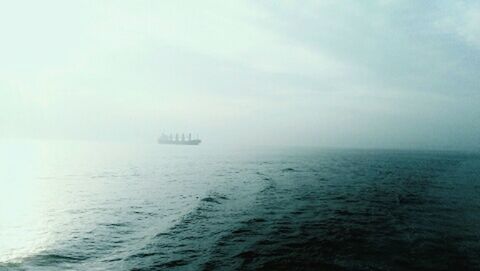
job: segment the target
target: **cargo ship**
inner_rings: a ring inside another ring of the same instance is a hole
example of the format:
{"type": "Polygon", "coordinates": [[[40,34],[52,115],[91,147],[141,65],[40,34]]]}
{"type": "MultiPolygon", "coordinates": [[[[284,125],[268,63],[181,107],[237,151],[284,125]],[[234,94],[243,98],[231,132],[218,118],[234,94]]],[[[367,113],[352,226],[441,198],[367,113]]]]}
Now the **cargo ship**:
{"type": "Polygon", "coordinates": [[[158,142],[159,144],[180,145],[198,145],[202,142],[201,141],[198,137],[198,135],[196,139],[192,139],[192,136],[189,132],[188,136],[184,136],[186,135],[184,134],[179,135],[178,133],[173,136],[172,134],[166,135],[168,134],[163,134],[158,138],[158,142]]]}

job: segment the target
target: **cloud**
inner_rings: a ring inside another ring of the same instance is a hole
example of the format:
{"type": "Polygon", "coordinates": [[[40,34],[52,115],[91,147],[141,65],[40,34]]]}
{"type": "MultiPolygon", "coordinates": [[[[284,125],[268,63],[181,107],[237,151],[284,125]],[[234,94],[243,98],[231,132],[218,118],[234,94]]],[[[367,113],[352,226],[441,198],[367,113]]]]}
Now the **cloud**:
{"type": "Polygon", "coordinates": [[[473,1],[459,1],[447,6],[444,11],[444,15],[436,21],[436,26],[447,34],[452,34],[467,45],[480,49],[480,3],[473,1]]]}
{"type": "Polygon", "coordinates": [[[235,135],[247,142],[255,142],[260,137],[282,144],[294,144],[299,136],[308,144],[393,146],[454,145],[457,139],[464,137],[466,145],[474,145],[473,135],[480,131],[472,122],[480,113],[476,105],[479,97],[478,4],[471,2],[452,3],[448,1],[425,2],[404,0],[403,1],[305,1],[300,4],[295,1],[138,1],[134,2],[82,1],[71,6],[60,1],[46,1],[41,3],[11,2],[0,13],[0,28],[5,41],[0,46],[0,90],[4,115],[0,119],[4,133],[15,136],[49,137],[122,138],[155,137],[159,130],[194,129],[210,137],[228,138],[224,135],[235,135]],[[452,136],[452,126],[462,130],[458,137],[452,136]],[[32,5],[33,11],[23,11],[27,4],[32,5]]]}

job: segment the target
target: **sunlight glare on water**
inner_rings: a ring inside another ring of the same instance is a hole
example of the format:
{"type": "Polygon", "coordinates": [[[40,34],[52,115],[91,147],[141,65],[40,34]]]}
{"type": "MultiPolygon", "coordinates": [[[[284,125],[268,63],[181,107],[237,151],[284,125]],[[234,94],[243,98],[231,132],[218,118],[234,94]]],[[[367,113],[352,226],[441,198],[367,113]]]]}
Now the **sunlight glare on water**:
{"type": "Polygon", "coordinates": [[[2,164],[2,169],[0,172],[0,262],[26,257],[43,249],[48,246],[49,240],[48,233],[42,233],[41,228],[46,229],[45,224],[48,223],[46,216],[43,216],[44,206],[42,206],[42,197],[45,192],[36,182],[35,177],[41,165],[38,148],[32,144],[20,144],[4,143],[0,145],[0,164],[2,164]]]}

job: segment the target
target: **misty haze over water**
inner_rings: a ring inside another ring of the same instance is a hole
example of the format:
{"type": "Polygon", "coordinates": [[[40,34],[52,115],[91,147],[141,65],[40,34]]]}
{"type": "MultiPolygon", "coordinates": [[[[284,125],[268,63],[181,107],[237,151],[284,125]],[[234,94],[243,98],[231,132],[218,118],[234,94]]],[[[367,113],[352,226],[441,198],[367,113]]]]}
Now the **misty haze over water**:
{"type": "Polygon", "coordinates": [[[0,270],[439,270],[480,270],[480,90],[480,5],[476,0],[448,1],[381,0],[371,1],[185,1],[19,1],[0,3],[0,270]]]}
{"type": "Polygon", "coordinates": [[[270,1],[120,1],[115,3],[91,1],[70,2],[51,0],[38,2],[25,0],[4,2],[0,11],[0,29],[3,41],[0,45],[0,109],[0,137],[11,139],[86,140],[150,142],[162,132],[198,133],[208,141],[224,145],[274,145],[375,148],[480,150],[479,97],[480,41],[479,28],[480,6],[477,1],[408,1],[382,0],[365,3],[356,1],[306,1],[302,3],[270,1]]]}

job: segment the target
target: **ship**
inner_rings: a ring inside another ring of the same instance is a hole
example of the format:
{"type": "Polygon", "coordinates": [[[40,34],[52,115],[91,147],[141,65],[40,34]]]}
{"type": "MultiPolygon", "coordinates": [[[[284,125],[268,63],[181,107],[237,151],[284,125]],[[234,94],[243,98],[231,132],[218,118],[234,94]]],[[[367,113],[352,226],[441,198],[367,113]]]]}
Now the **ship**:
{"type": "Polygon", "coordinates": [[[177,133],[174,137],[172,134],[166,135],[168,134],[163,134],[158,138],[158,142],[159,144],[180,145],[199,145],[202,141],[197,137],[196,139],[192,139],[192,136],[190,132],[186,137],[184,133],[180,135],[177,133]]]}

